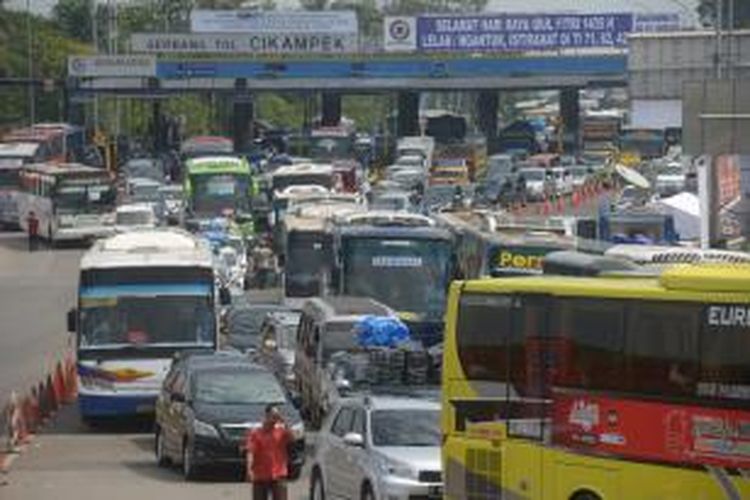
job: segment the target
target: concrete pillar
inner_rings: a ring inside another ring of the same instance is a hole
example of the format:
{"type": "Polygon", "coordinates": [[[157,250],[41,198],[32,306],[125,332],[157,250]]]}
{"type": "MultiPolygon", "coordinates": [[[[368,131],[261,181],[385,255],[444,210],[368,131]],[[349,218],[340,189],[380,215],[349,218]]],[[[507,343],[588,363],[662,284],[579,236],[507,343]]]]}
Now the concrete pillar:
{"type": "Polygon", "coordinates": [[[418,92],[410,91],[398,93],[398,98],[397,130],[397,137],[420,135],[419,118],[419,110],[420,96],[418,92]]]}
{"type": "Polygon", "coordinates": [[[339,125],[341,121],[341,95],[337,92],[322,92],[321,119],[321,126],[326,127],[335,127],[339,125]]]}
{"type": "Polygon", "coordinates": [[[579,88],[565,88],[560,90],[559,105],[560,103],[560,112],[563,128],[563,148],[565,153],[575,153],[579,150],[580,144],[580,119],[579,88]]]}
{"type": "Polygon", "coordinates": [[[235,151],[241,152],[245,152],[249,150],[253,140],[254,107],[251,93],[235,96],[233,103],[232,126],[232,137],[234,141],[235,151]]]}
{"type": "Polygon", "coordinates": [[[476,114],[478,118],[478,127],[485,136],[487,140],[488,147],[494,152],[492,145],[496,142],[495,139],[497,135],[497,118],[499,103],[499,96],[497,91],[493,90],[484,90],[479,92],[476,101],[476,114]]]}

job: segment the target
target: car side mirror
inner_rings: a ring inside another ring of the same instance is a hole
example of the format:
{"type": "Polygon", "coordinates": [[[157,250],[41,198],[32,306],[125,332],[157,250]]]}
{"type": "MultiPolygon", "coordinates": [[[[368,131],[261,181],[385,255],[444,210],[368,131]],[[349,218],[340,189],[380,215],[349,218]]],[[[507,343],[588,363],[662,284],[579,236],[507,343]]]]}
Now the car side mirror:
{"type": "Polygon", "coordinates": [[[67,313],[67,331],[71,333],[75,333],[77,329],[77,309],[72,307],[67,313]]]}
{"type": "Polygon", "coordinates": [[[364,439],[362,435],[358,433],[350,432],[345,435],[343,439],[345,445],[352,447],[364,448],[364,439]]]}
{"type": "Polygon", "coordinates": [[[176,393],[171,393],[170,397],[170,401],[173,403],[185,403],[186,401],[185,395],[181,393],[178,393],[174,392],[176,393]]]}
{"type": "Polygon", "coordinates": [[[231,294],[228,288],[222,286],[219,290],[219,299],[220,305],[225,306],[227,306],[231,304],[231,294]]]}

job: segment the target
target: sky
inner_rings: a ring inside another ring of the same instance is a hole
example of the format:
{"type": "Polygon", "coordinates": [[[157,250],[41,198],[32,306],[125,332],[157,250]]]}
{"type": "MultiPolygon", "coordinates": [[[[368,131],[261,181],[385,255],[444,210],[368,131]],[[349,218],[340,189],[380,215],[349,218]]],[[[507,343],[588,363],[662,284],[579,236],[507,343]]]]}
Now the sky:
{"type": "MultiPolygon", "coordinates": [[[[527,12],[531,13],[542,12],[548,13],[559,12],[653,12],[677,12],[695,21],[695,8],[700,0],[489,0],[487,12],[527,12]]],[[[7,5],[12,8],[25,9],[28,1],[34,11],[45,15],[49,13],[57,0],[6,0],[7,5]]],[[[277,0],[278,6],[295,8],[299,4],[296,0],[277,0]]],[[[107,0],[97,0],[103,3],[107,0]]]]}

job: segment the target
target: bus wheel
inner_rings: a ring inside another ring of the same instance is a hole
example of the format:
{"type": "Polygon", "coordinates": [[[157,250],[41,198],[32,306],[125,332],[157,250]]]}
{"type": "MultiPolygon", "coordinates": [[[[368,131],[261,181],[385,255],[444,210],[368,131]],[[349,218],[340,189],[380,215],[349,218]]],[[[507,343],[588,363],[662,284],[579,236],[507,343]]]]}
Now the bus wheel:
{"type": "Polygon", "coordinates": [[[586,491],[581,491],[577,492],[572,496],[570,500],[602,500],[602,498],[597,494],[588,490],[584,490],[586,491]]]}

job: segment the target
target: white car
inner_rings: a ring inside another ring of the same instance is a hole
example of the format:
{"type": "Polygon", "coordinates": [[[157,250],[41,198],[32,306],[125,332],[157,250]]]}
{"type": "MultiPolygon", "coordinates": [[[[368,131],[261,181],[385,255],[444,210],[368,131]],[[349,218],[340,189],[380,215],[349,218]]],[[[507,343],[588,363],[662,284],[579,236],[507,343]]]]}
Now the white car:
{"type": "Polygon", "coordinates": [[[340,499],[386,500],[441,499],[443,491],[441,464],[440,404],[437,400],[388,396],[367,396],[358,398],[344,399],[331,411],[318,436],[312,461],[310,493],[311,500],[340,499]]]}
{"type": "Polygon", "coordinates": [[[548,170],[548,174],[553,183],[555,194],[561,195],[570,194],[573,189],[572,179],[568,170],[567,167],[554,167],[548,170]]]}
{"type": "Polygon", "coordinates": [[[542,201],[550,194],[551,188],[545,169],[540,167],[527,167],[519,170],[515,181],[525,186],[525,196],[528,201],[542,201]]]}
{"type": "Polygon", "coordinates": [[[591,170],[586,166],[572,166],[567,168],[570,174],[571,183],[573,188],[578,188],[584,186],[591,172],[591,170]]]}
{"type": "Polygon", "coordinates": [[[119,206],[116,208],[115,219],[115,231],[121,233],[129,231],[153,228],[157,226],[157,218],[151,203],[132,203],[119,206]]]}

